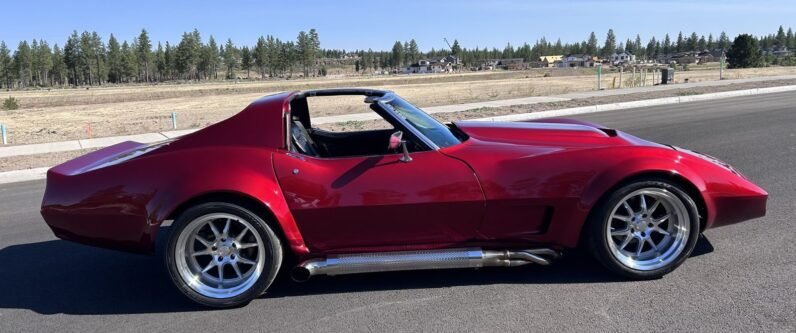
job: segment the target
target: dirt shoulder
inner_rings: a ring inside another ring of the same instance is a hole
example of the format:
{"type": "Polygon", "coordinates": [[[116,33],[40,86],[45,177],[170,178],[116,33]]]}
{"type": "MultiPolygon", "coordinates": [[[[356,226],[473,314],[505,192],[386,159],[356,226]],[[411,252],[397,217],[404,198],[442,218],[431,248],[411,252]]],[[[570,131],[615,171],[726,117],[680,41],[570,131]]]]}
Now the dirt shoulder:
{"type": "MultiPolygon", "coordinates": [[[[546,111],[568,108],[625,102],[670,97],[704,94],[718,92],[790,85],[796,85],[796,80],[775,80],[750,83],[733,84],[724,86],[706,87],[692,87],[673,90],[637,93],[611,96],[576,99],[568,101],[490,108],[483,108],[457,112],[432,114],[434,117],[443,122],[447,122],[495,116],[546,111]]],[[[94,150],[87,149],[78,151],[0,158],[0,172],[50,166],[59,164],[94,150]]],[[[373,121],[352,121],[341,123],[318,125],[325,130],[339,131],[363,130],[381,128],[385,125],[380,119],[373,121]]]]}

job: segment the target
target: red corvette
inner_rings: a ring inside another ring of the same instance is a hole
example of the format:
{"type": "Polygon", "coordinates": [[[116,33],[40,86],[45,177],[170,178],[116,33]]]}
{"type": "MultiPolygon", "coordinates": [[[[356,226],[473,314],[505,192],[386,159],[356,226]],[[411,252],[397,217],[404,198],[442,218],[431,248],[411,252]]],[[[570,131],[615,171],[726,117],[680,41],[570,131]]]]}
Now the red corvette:
{"type": "Polygon", "coordinates": [[[276,94],[262,98],[229,119],[180,138],[154,144],[120,143],[49,169],[41,213],[57,237],[81,243],[136,252],[161,254],[175,286],[190,299],[208,306],[222,307],[242,305],[263,293],[282,270],[298,281],[314,276],[383,271],[548,264],[563,250],[581,245],[609,270],[633,279],[658,278],[670,272],[687,260],[702,230],[764,216],[768,194],[724,162],[696,152],[646,141],[616,130],[574,120],[550,119],[527,122],[456,122],[444,125],[391,92],[361,89],[336,89],[276,94]],[[323,101],[325,96],[360,95],[369,108],[390,124],[386,130],[332,132],[313,127],[308,100],[323,101]]]}

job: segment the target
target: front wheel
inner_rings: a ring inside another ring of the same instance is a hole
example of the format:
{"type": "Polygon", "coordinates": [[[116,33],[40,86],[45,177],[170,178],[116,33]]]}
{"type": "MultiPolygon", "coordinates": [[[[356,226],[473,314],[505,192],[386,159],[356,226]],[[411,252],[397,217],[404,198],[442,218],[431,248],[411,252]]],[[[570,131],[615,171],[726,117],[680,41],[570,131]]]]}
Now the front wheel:
{"type": "Polygon", "coordinates": [[[589,248],[595,258],[611,271],[632,279],[649,279],[658,278],[672,271],[685,261],[695,247],[699,232],[699,218],[694,200],[676,185],[667,181],[650,179],[631,183],[620,188],[600,203],[587,222],[586,240],[589,248]]]}
{"type": "Polygon", "coordinates": [[[174,229],[170,235],[164,258],[167,269],[174,284],[184,295],[196,302],[210,307],[232,307],[246,304],[263,293],[274,280],[282,262],[282,248],[278,237],[265,221],[245,208],[232,204],[219,202],[202,204],[186,210],[175,222],[174,229]]]}

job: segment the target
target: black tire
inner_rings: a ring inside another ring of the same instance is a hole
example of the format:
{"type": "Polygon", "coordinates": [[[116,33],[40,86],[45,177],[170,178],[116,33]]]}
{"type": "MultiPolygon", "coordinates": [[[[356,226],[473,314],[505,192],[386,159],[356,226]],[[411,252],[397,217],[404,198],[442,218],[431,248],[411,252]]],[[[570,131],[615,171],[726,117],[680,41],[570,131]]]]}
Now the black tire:
{"type": "Polygon", "coordinates": [[[648,178],[634,181],[621,186],[598,202],[587,220],[584,231],[586,250],[590,252],[595,259],[611,272],[633,280],[646,280],[659,278],[673,271],[689,257],[697,242],[700,232],[699,216],[695,202],[679,185],[668,180],[655,178],[648,178]],[[632,268],[620,261],[611,249],[609,237],[607,233],[613,210],[627,196],[637,191],[646,189],[661,189],[669,192],[681,201],[687,212],[689,219],[689,230],[687,238],[683,240],[685,245],[681,252],[669,262],[662,267],[648,270],[641,270],[632,268]]]}
{"type": "Polygon", "coordinates": [[[196,303],[209,307],[220,308],[238,307],[247,304],[265,292],[276,278],[283,260],[283,251],[280,239],[274,231],[263,218],[240,206],[234,204],[222,202],[210,202],[195,206],[182,213],[175,221],[168,236],[168,240],[163,255],[165,266],[174,285],[181,293],[196,303]],[[263,254],[265,259],[262,271],[254,283],[244,292],[230,298],[215,298],[202,295],[185,282],[178,270],[178,265],[175,255],[179,237],[193,221],[204,216],[216,213],[222,213],[234,215],[247,220],[258,234],[263,243],[263,254]]]}

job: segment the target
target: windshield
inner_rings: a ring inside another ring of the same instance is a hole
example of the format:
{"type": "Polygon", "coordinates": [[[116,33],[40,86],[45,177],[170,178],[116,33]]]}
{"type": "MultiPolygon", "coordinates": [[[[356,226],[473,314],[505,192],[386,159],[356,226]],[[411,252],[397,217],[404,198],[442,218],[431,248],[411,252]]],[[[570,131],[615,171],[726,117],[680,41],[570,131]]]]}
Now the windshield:
{"type": "Polygon", "coordinates": [[[391,98],[383,102],[392,108],[397,115],[402,118],[440,148],[448,147],[462,142],[453,134],[449,128],[410,103],[396,96],[391,96],[391,98]]]}

